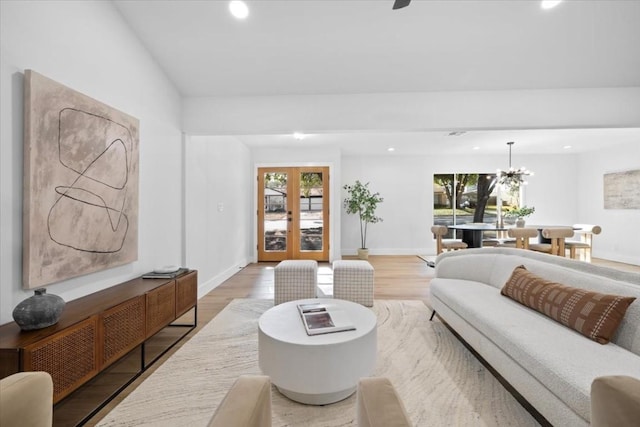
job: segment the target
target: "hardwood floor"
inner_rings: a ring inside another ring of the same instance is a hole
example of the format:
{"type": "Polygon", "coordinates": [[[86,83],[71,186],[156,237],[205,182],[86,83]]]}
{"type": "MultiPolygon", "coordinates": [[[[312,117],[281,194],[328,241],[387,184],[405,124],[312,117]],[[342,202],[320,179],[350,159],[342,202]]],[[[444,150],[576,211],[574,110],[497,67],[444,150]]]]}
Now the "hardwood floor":
{"type": "MultiPolygon", "coordinates": [[[[86,425],[93,426],[130,393],[159,366],[222,310],[231,301],[236,298],[273,298],[273,269],[277,263],[250,264],[199,300],[198,305],[198,326],[150,368],[123,391],[112,401],[89,421],[86,425]]],[[[416,256],[370,256],[369,261],[375,269],[375,299],[410,299],[421,300],[428,304],[428,290],[430,281],[434,274],[434,269],[429,267],[425,261],[416,256]]],[[[319,263],[319,285],[321,289],[332,283],[332,273],[329,263],[319,263]]],[[[640,266],[636,266],[597,259],[593,259],[594,264],[640,273],[640,266]]],[[[353,259],[353,257],[344,257],[344,259],[353,259]]]]}

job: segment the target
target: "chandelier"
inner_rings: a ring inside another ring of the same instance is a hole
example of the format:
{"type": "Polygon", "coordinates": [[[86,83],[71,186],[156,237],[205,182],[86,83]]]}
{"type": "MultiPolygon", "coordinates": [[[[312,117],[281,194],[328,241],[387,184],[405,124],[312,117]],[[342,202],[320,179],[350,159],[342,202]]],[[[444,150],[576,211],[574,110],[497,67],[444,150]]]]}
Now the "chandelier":
{"type": "Polygon", "coordinates": [[[525,185],[528,183],[525,178],[534,174],[523,167],[516,169],[512,167],[511,157],[512,151],[512,147],[515,142],[506,142],[509,147],[509,168],[507,171],[497,170],[498,182],[503,186],[511,188],[519,188],[520,185],[525,185]]]}

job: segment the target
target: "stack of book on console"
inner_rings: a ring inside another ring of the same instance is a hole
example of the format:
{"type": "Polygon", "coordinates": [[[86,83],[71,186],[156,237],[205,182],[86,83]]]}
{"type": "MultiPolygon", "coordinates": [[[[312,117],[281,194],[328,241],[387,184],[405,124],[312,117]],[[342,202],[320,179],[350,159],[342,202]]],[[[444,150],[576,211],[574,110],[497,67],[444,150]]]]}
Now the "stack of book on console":
{"type": "Polygon", "coordinates": [[[324,304],[316,303],[310,304],[299,304],[298,307],[307,335],[314,335],[345,331],[354,330],[356,329],[346,312],[336,307],[331,307],[324,304]]]}
{"type": "Polygon", "coordinates": [[[165,266],[167,267],[158,268],[151,272],[147,273],[142,276],[143,279],[168,279],[175,278],[189,271],[189,268],[183,268],[176,266],[165,266]]]}

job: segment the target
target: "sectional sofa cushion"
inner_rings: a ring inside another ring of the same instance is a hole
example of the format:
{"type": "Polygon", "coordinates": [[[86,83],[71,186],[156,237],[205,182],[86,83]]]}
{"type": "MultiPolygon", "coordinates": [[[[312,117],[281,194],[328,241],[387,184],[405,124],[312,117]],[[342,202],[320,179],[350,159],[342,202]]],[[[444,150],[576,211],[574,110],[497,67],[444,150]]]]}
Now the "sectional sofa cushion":
{"type": "MultiPolygon", "coordinates": [[[[432,301],[436,299],[455,313],[460,313],[466,324],[470,325],[499,348],[555,396],[561,396],[564,403],[583,419],[589,420],[590,404],[589,398],[591,382],[595,376],[616,375],[629,375],[640,379],[640,363],[637,355],[613,343],[601,345],[564,326],[544,315],[500,294],[500,290],[491,286],[465,280],[434,278],[430,286],[432,301]]],[[[484,346],[480,345],[476,350],[483,355],[484,346]]],[[[517,390],[526,397],[528,390],[517,390]]],[[[499,373],[502,366],[495,366],[499,373]]]]}
{"type": "Polygon", "coordinates": [[[523,264],[514,269],[512,274],[502,289],[501,294],[506,296],[549,317],[595,341],[601,344],[607,344],[615,333],[629,306],[636,298],[605,294],[567,286],[547,280],[528,271],[523,264]]]}

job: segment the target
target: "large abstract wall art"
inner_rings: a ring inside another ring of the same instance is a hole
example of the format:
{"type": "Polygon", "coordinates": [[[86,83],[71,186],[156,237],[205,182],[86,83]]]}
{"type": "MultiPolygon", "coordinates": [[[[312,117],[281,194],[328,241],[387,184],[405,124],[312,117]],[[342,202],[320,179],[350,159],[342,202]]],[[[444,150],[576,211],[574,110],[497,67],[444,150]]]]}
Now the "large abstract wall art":
{"type": "Polygon", "coordinates": [[[23,240],[23,287],[29,289],[132,262],[137,260],[138,240],[138,189],[139,121],[132,117],[49,79],[31,70],[26,70],[25,75],[24,193],[23,240]]]}

